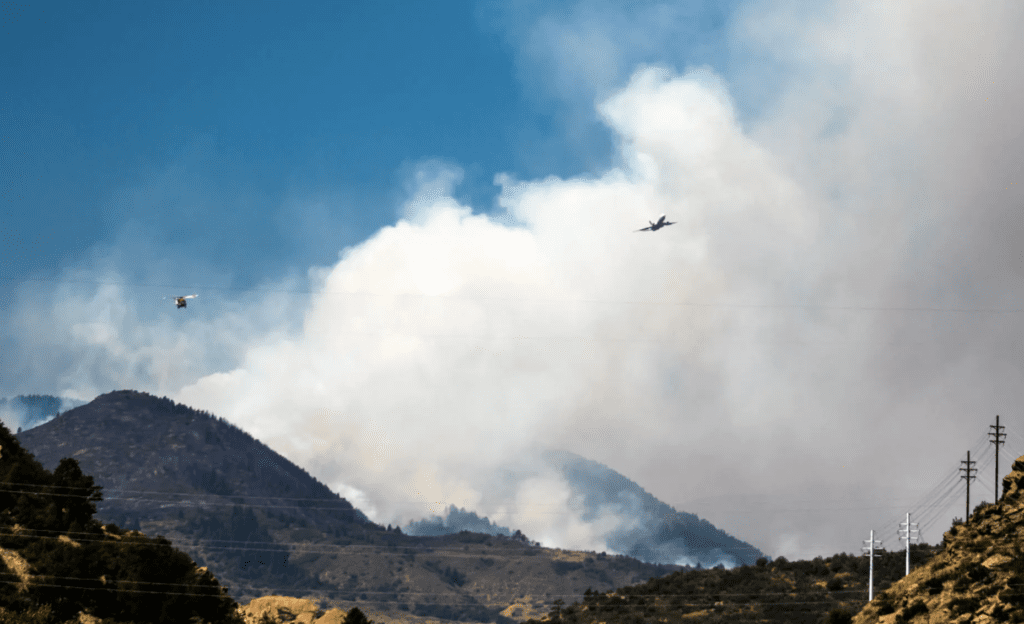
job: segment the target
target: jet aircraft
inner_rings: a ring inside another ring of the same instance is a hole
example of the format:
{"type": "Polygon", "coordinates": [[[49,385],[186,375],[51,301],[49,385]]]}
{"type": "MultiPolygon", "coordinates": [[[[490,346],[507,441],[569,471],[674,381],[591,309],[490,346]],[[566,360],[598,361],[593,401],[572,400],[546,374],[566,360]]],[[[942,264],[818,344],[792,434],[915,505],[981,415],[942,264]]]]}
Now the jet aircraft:
{"type": "Polygon", "coordinates": [[[671,222],[666,220],[666,215],[662,214],[656,222],[649,221],[650,226],[635,231],[637,232],[650,230],[651,231],[656,231],[665,226],[674,224],[676,222],[671,222]]]}
{"type": "Polygon", "coordinates": [[[187,304],[186,300],[189,299],[197,298],[199,294],[191,294],[193,295],[181,296],[176,296],[172,297],[175,301],[177,308],[186,308],[187,304]]]}

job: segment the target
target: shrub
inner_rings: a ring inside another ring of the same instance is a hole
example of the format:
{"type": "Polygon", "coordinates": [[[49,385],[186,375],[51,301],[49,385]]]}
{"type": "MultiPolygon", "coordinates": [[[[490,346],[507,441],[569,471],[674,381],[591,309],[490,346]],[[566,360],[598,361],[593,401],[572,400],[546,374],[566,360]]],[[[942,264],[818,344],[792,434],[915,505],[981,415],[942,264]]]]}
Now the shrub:
{"type": "Polygon", "coordinates": [[[902,612],[903,617],[909,620],[917,616],[928,612],[928,607],[922,600],[918,599],[912,603],[905,609],[902,612]]]}
{"type": "Polygon", "coordinates": [[[955,614],[959,614],[972,613],[977,610],[980,605],[980,600],[974,596],[963,596],[955,599],[950,602],[949,605],[950,610],[955,614]]]}
{"type": "Polygon", "coordinates": [[[979,564],[971,565],[967,572],[967,576],[974,582],[978,582],[983,580],[989,576],[990,572],[987,568],[979,564]]]}
{"type": "Polygon", "coordinates": [[[358,607],[353,607],[347,614],[345,618],[345,624],[373,624],[358,607]]]}
{"type": "Polygon", "coordinates": [[[891,614],[895,612],[895,608],[891,601],[886,597],[881,597],[876,599],[878,604],[877,605],[877,611],[879,615],[886,615],[891,614]]]}
{"type": "Polygon", "coordinates": [[[52,609],[48,604],[31,609],[15,611],[10,611],[4,608],[0,608],[0,624],[48,624],[53,621],[52,609]]]}
{"type": "Polygon", "coordinates": [[[852,622],[853,616],[851,612],[842,608],[837,608],[830,611],[824,620],[824,624],[851,624],[852,622]]]}
{"type": "Polygon", "coordinates": [[[552,566],[556,574],[561,576],[569,572],[581,569],[584,565],[580,562],[564,561],[554,560],[556,561],[552,561],[552,566]]]}
{"type": "Polygon", "coordinates": [[[941,593],[944,584],[942,578],[933,577],[926,580],[924,584],[928,591],[929,595],[935,595],[941,593]]]}

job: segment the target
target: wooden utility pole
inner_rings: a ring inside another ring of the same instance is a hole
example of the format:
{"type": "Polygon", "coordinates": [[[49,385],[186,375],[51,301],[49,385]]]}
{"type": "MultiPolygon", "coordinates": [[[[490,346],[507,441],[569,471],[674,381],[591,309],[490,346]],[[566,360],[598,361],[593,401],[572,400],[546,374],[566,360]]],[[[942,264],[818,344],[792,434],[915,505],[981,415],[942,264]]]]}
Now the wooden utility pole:
{"type": "Polygon", "coordinates": [[[1004,437],[1007,435],[1001,431],[1006,428],[999,425],[999,415],[996,415],[996,425],[989,425],[992,430],[988,434],[993,438],[989,441],[995,445],[995,473],[994,496],[995,502],[1000,501],[999,486],[999,446],[1005,443],[1004,437]]]}
{"type": "Polygon", "coordinates": [[[960,477],[966,481],[966,499],[964,523],[968,521],[970,512],[969,507],[969,501],[970,483],[974,476],[976,469],[972,467],[976,462],[970,461],[970,451],[967,452],[967,461],[961,460],[962,465],[960,469],[963,473],[960,477]]]}

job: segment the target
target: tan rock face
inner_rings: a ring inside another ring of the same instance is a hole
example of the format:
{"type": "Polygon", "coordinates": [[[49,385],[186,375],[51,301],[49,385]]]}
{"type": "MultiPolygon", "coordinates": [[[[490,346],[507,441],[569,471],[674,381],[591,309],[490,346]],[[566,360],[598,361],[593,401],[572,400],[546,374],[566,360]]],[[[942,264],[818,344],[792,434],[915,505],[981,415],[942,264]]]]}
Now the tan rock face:
{"type": "Polygon", "coordinates": [[[0,549],[0,556],[7,568],[13,571],[17,576],[19,580],[17,587],[19,592],[27,591],[27,583],[31,572],[29,564],[17,552],[10,550],[0,549]]]}
{"type": "Polygon", "coordinates": [[[1006,492],[999,503],[979,509],[966,523],[954,525],[944,536],[945,551],[882,593],[854,617],[854,624],[881,623],[918,623],[922,624],[1024,622],[1024,490],[1024,457],[1013,463],[1013,471],[1002,480],[1006,492]]]}
{"type": "Polygon", "coordinates": [[[240,611],[246,624],[258,624],[265,615],[269,615],[274,622],[300,624],[343,624],[346,615],[341,609],[331,609],[325,612],[320,610],[311,600],[282,596],[266,596],[254,599],[244,606],[240,607],[240,611]]]}
{"type": "Polygon", "coordinates": [[[81,544],[73,540],[66,535],[59,535],[58,540],[63,542],[68,543],[75,547],[81,547],[81,544]]]}
{"type": "Polygon", "coordinates": [[[985,568],[991,569],[998,568],[1013,561],[1013,558],[1009,556],[1001,554],[996,554],[983,561],[982,564],[985,568]]]}

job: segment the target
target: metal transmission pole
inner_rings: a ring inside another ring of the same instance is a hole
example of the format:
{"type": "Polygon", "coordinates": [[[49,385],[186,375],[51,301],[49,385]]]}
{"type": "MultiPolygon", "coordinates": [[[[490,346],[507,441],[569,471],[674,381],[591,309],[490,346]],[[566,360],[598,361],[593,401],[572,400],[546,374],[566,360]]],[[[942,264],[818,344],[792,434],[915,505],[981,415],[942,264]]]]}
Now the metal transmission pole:
{"type": "Polygon", "coordinates": [[[919,539],[919,534],[918,523],[911,523],[909,519],[911,514],[908,511],[905,522],[900,523],[900,528],[898,532],[900,539],[906,539],[906,575],[909,575],[910,569],[910,541],[919,539]]]}
{"type": "Polygon", "coordinates": [[[995,471],[994,502],[1000,501],[999,488],[999,446],[1005,443],[1004,437],[1007,435],[1001,431],[1006,428],[999,425],[999,415],[996,415],[996,425],[989,425],[992,430],[988,433],[991,437],[990,442],[995,445],[995,471]]]}
{"type": "Polygon", "coordinates": [[[864,540],[866,545],[862,547],[862,550],[865,555],[869,557],[869,603],[873,598],[873,564],[874,558],[882,556],[879,553],[875,553],[876,548],[881,549],[881,540],[874,540],[874,532],[872,528],[870,532],[870,540],[864,540]]]}
{"type": "Polygon", "coordinates": [[[960,477],[966,481],[966,501],[964,522],[966,523],[969,518],[969,501],[970,483],[975,477],[976,469],[973,467],[976,462],[970,460],[970,450],[967,453],[967,461],[961,460],[962,465],[960,469],[963,473],[960,477]]]}

